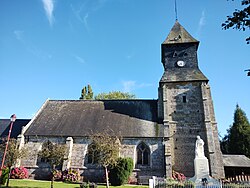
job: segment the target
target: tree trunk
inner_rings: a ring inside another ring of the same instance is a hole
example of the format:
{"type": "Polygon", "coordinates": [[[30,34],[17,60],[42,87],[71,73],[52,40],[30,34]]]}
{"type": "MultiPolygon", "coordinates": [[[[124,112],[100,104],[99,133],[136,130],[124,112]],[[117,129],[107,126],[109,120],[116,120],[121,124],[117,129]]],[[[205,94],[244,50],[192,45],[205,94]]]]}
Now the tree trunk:
{"type": "Polygon", "coordinates": [[[52,165],[52,175],[51,184],[51,188],[53,188],[54,180],[54,174],[53,173],[55,169],[55,165],[52,165]]]}
{"type": "Polygon", "coordinates": [[[9,187],[9,182],[11,171],[11,167],[8,167],[9,169],[7,182],[6,187],[9,187]]]}
{"type": "Polygon", "coordinates": [[[109,188],[109,182],[108,171],[107,166],[103,167],[105,168],[105,172],[106,180],[106,188],[109,188]]]}

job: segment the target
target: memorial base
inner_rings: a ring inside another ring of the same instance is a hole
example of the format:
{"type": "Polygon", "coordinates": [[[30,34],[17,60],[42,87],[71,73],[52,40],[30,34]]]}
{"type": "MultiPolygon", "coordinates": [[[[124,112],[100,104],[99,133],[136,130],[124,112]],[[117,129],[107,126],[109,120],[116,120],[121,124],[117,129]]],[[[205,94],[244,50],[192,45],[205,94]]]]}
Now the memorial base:
{"type": "Polygon", "coordinates": [[[209,175],[209,166],[208,159],[205,157],[196,157],[194,160],[194,162],[195,176],[189,179],[189,181],[191,181],[197,184],[197,183],[210,184],[217,184],[218,182],[218,181],[214,179],[210,176],[209,175]]]}

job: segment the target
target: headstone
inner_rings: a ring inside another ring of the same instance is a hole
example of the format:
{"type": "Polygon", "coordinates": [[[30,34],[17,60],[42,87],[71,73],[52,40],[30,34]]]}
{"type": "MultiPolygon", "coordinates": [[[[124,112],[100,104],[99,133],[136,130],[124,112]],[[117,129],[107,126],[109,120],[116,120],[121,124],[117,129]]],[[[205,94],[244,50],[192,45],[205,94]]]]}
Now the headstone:
{"type": "Polygon", "coordinates": [[[201,136],[197,136],[195,147],[195,153],[194,166],[195,176],[189,179],[191,181],[197,183],[213,184],[217,184],[218,182],[218,181],[209,176],[209,166],[208,159],[205,157],[204,152],[204,141],[199,137],[201,136]]]}

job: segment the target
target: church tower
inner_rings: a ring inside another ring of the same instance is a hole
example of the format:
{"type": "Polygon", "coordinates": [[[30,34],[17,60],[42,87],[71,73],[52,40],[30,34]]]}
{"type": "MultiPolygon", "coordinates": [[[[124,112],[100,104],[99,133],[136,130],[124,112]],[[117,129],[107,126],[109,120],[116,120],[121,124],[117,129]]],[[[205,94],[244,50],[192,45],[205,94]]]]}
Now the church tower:
{"type": "Polygon", "coordinates": [[[222,158],[222,154],[220,148],[218,136],[217,125],[215,118],[212,100],[208,80],[205,75],[201,72],[198,66],[197,51],[200,42],[195,39],[176,21],[168,36],[161,46],[161,50],[162,56],[161,60],[164,68],[164,73],[159,83],[158,117],[163,123],[164,131],[166,177],[171,176],[172,170],[183,173],[187,177],[194,177],[194,169],[195,147],[196,136],[198,135],[205,141],[205,156],[209,159],[210,169],[210,175],[215,178],[219,178],[224,177],[224,172],[222,158]]]}

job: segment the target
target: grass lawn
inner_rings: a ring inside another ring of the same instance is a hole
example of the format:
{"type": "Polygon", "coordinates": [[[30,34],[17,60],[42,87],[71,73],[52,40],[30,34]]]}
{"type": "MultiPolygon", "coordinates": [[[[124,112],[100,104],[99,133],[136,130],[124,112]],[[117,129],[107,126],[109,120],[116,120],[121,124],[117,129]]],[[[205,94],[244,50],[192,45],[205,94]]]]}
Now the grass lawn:
{"type": "MultiPolygon", "coordinates": [[[[50,181],[46,181],[30,180],[17,180],[11,179],[9,185],[10,188],[50,188],[50,181]]],[[[69,184],[61,182],[54,182],[54,188],[80,188],[80,185],[78,184],[69,184]]],[[[130,185],[125,185],[123,186],[117,186],[117,188],[148,188],[148,186],[144,186],[130,185]]],[[[105,188],[105,186],[103,185],[98,185],[98,188],[105,188]]],[[[115,188],[115,186],[110,186],[110,188],[115,188]]],[[[2,186],[3,188],[6,186],[2,186]]]]}

